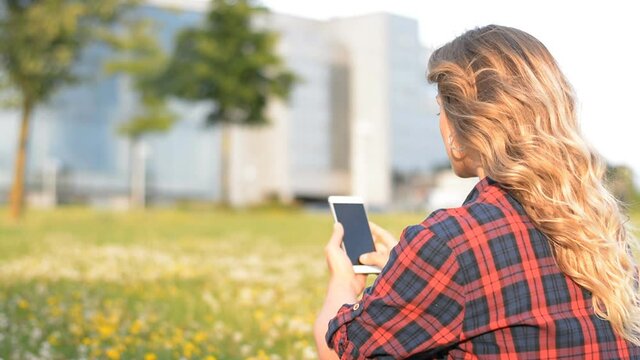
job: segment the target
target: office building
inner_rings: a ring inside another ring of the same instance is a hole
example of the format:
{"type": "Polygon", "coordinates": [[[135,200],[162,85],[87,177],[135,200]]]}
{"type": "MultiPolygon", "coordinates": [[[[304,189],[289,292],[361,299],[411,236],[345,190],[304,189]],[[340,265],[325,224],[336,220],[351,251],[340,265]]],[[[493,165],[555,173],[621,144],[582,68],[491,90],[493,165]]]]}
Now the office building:
{"type": "MultiPolygon", "coordinates": [[[[382,13],[321,21],[273,13],[257,21],[258,26],[265,26],[281,34],[278,50],[288,66],[300,79],[287,102],[273,101],[269,107],[270,125],[257,128],[235,128],[231,130],[230,197],[233,204],[243,206],[275,197],[288,201],[295,198],[320,199],[331,194],[357,194],[374,206],[385,207],[394,201],[394,179],[424,174],[447,160],[439,135],[434,88],[426,83],[425,74],[428,51],[419,44],[417,22],[413,19],[382,13]]],[[[102,203],[116,197],[126,197],[129,189],[130,151],[128,141],[116,133],[117,126],[132,115],[137,105],[136,96],[127,77],[100,75],[103,61],[110,55],[104,48],[94,47],[87,50],[78,67],[79,73],[88,75],[89,80],[62,90],[47,104],[38,108],[34,114],[27,176],[30,189],[38,193],[48,168],[57,167],[59,198],[102,203]]],[[[197,200],[214,201],[221,198],[220,128],[205,127],[204,120],[210,105],[174,102],[170,105],[181,119],[168,133],[144,137],[147,150],[146,172],[147,194],[151,201],[197,200]]],[[[165,48],[170,49],[175,35],[184,27],[197,25],[203,19],[205,8],[156,1],[142,7],[138,14],[158,23],[158,37],[165,48]]],[[[0,113],[0,188],[6,193],[10,185],[19,113],[5,111],[0,113]]]]}

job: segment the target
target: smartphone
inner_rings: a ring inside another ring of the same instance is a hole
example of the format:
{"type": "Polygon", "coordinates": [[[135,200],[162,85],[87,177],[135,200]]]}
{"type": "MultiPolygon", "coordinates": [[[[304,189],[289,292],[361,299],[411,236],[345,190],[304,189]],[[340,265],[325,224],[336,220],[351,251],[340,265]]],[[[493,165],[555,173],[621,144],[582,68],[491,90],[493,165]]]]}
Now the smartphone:
{"type": "Polygon", "coordinates": [[[328,200],[335,222],[341,223],[344,229],[343,246],[353,266],[355,273],[364,274],[375,274],[380,273],[381,269],[374,266],[364,265],[360,263],[359,258],[362,254],[375,251],[374,243],[364,206],[363,200],[359,197],[351,196],[330,196],[328,200]]]}

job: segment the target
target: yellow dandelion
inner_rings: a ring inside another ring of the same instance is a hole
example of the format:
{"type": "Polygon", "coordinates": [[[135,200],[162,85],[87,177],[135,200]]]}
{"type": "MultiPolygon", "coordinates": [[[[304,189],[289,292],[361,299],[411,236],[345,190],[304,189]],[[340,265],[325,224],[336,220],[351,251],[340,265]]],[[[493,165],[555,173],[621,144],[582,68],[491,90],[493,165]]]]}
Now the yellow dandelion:
{"type": "Polygon", "coordinates": [[[135,320],[130,327],[129,332],[134,335],[137,335],[141,330],[143,326],[143,325],[142,321],[138,320],[135,320]]]}
{"type": "Polygon", "coordinates": [[[19,299],[17,303],[19,309],[24,310],[28,309],[30,304],[29,303],[28,301],[24,299],[19,299]]]}
{"type": "Polygon", "coordinates": [[[118,349],[114,348],[111,348],[106,351],[106,353],[107,357],[112,360],[119,360],[120,358],[120,353],[118,349]]]}
{"type": "Polygon", "coordinates": [[[155,354],[151,353],[146,353],[148,354],[145,354],[144,360],[157,360],[157,356],[155,354]]]}
{"type": "Polygon", "coordinates": [[[269,360],[269,357],[264,350],[260,349],[258,352],[257,357],[258,360],[269,360]]]}
{"type": "Polygon", "coordinates": [[[200,343],[204,342],[207,338],[207,333],[203,331],[198,331],[194,336],[193,340],[194,340],[195,343],[200,343]]]}
{"type": "Polygon", "coordinates": [[[54,346],[58,345],[59,341],[58,336],[55,334],[50,334],[47,339],[47,342],[53,346],[54,346]]]}
{"type": "Polygon", "coordinates": [[[62,317],[63,313],[62,309],[57,305],[50,308],[50,312],[51,316],[55,318],[62,317]]]}
{"type": "Polygon", "coordinates": [[[115,331],[115,326],[112,325],[108,323],[104,323],[98,326],[98,331],[99,333],[102,338],[107,338],[111,336],[115,331]]]}
{"type": "Polygon", "coordinates": [[[46,301],[49,306],[58,305],[56,304],[60,301],[54,296],[49,296],[46,301]]]}
{"type": "Polygon", "coordinates": [[[185,357],[190,358],[192,357],[196,348],[194,344],[190,342],[187,342],[183,347],[183,354],[185,357]]]}

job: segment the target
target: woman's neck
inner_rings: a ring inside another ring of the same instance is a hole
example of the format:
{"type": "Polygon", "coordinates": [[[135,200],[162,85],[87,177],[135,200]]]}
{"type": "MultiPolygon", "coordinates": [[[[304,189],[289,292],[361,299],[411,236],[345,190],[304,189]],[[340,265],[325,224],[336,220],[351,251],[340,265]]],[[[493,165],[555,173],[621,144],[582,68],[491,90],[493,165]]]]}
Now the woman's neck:
{"type": "Polygon", "coordinates": [[[486,174],[483,168],[482,167],[478,167],[477,170],[477,175],[480,180],[484,179],[486,175],[486,174]]]}

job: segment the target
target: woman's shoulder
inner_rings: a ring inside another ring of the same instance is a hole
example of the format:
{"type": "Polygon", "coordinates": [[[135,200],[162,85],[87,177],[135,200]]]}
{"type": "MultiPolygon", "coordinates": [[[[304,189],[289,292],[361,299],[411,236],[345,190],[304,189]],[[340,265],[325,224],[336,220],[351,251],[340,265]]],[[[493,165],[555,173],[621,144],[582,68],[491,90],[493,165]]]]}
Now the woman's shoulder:
{"type": "Polygon", "coordinates": [[[522,206],[513,196],[498,183],[489,178],[484,178],[472,189],[464,202],[460,207],[439,209],[435,210],[419,224],[407,227],[403,234],[408,240],[426,234],[439,239],[443,242],[448,243],[450,247],[456,247],[472,238],[478,240],[483,239],[487,241],[494,237],[513,237],[513,228],[520,228],[535,231],[534,227],[522,206]]]}
{"type": "Polygon", "coordinates": [[[421,224],[427,225],[444,221],[451,217],[456,218],[467,218],[471,217],[478,220],[482,223],[495,218],[519,216],[526,217],[526,214],[521,204],[499,183],[488,177],[486,177],[481,180],[473,187],[460,207],[438,209],[432,212],[421,224]]]}

